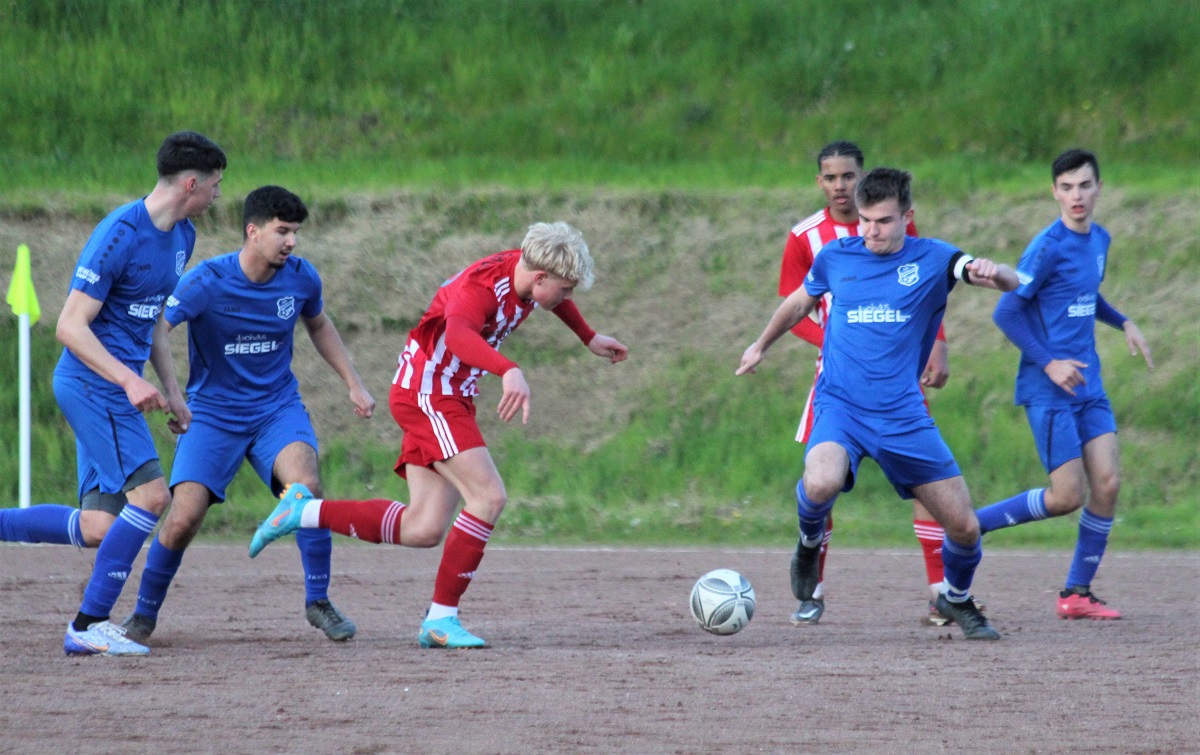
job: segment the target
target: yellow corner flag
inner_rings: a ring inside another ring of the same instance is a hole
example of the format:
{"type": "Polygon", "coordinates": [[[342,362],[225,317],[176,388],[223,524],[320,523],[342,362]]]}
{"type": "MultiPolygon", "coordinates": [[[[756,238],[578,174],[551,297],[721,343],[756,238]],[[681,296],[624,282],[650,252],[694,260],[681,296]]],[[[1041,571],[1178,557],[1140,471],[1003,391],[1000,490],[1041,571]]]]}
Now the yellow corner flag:
{"type": "Polygon", "coordinates": [[[12,279],[7,294],[6,301],[12,308],[13,313],[17,315],[27,314],[31,325],[36,323],[40,318],[40,307],[32,279],[30,257],[30,251],[27,245],[22,244],[18,246],[17,260],[12,279]]]}

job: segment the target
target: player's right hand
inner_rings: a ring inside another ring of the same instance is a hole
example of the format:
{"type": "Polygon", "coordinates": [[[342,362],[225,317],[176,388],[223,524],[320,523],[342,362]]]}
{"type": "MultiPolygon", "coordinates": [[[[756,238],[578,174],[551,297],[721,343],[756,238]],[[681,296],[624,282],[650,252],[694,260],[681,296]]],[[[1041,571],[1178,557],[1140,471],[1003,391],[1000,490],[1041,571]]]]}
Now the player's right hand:
{"type": "Polygon", "coordinates": [[[510,421],[516,414],[518,410],[522,410],[522,424],[527,424],[530,411],[530,389],[520,369],[515,367],[504,373],[502,377],[503,395],[497,409],[500,418],[505,422],[510,421]]]}
{"type": "Polygon", "coordinates": [[[756,341],[747,348],[743,354],[739,368],[735,371],[735,375],[738,376],[750,373],[755,373],[755,367],[762,361],[763,357],[761,349],[756,341]]]}
{"type": "Polygon", "coordinates": [[[1089,366],[1076,360],[1063,360],[1055,359],[1045,366],[1044,371],[1053,382],[1071,396],[1075,395],[1074,387],[1087,384],[1080,370],[1089,366]]]}
{"type": "Polygon", "coordinates": [[[159,390],[152,384],[143,378],[137,376],[124,388],[130,403],[144,413],[154,411],[167,411],[168,403],[159,390]]]}

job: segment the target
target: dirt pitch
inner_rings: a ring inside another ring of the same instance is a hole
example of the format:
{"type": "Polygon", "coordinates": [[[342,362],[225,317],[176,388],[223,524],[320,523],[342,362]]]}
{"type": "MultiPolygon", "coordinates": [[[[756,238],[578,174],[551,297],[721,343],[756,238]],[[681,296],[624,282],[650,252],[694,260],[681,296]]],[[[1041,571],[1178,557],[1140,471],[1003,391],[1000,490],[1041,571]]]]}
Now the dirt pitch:
{"type": "MultiPolygon", "coordinates": [[[[346,644],[330,643],[304,622],[297,552],[285,541],[250,562],[243,546],[197,545],[186,556],[146,659],[65,658],[60,643],[90,570],[93,553],[62,547],[0,545],[0,732],[0,752],[405,752],[456,753],[940,751],[1168,753],[1200,751],[1200,553],[1111,553],[1097,586],[1128,618],[1115,622],[1065,622],[1054,618],[1053,593],[1068,568],[1067,554],[991,550],[975,583],[1004,639],[996,643],[966,643],[958,631],[923,626],[918,552],[833,550],[829,607],[819,627],[793,628],[786,571],[789,554],[783,550],[491,548],[464,605],[464,623],[493,643],[485,651],[421,651],[415,641],[417,623],[431,592],[438,552],[340,543],[334,553],[334,600],[359,623],[359,637],[346,644]],[[697,629],[686,608],[694,578],[716,566],[740,569],[755,585],[759,610],[748,628],[733,637],[712,637],[697,629]]],[[[130,610],[141,559],[116,614],[130,610]]]]}

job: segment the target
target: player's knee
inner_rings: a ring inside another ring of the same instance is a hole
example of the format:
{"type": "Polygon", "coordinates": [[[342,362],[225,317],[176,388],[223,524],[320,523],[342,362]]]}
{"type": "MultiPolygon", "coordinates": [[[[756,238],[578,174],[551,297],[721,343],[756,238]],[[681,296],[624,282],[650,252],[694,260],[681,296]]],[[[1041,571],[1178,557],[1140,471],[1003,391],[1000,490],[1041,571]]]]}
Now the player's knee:
{"type": "Polygon", "coordinates": [[[163,523],[158,536],[159,541],[168,549],[176,551],[182,550],[188,546],[198,532],[202,523],[202,519],[191,520],[182,516],[176,517],[173,509],[163,523]]]}
{"type": "Polygon", "coordinates": [[[1098,476],[1092,483],[1094,497],[1097,501],[1110,502],[1115,502],[1119,493],[1121,482],[1120,474],[1116,469],[1098,476]]]}
{"type": "Polygon", "coordinates": [[[433,548],[440,544],[445,533],[437,528],[424,525],[419,525],[411,527],[405,521],[402,537],[402,544],[407,547],[422,548],[433,548]]]}
{"type": "Polygon", "coordinates": [[[820,505],[827,502],[840,492],[843,486],[844,480],[838,478],[834,475],[806,469],[802,481],[805,495],[815,504],[820,505]]]}
{"type": "Polygon", "coordinates": [[[1055,486],[1046,491],[1044,501],[1047,513],[1053,516],[1061,516],[1075,511],[1082,507],[1086,500],[1086,488],[1082,485],[1073,484],[1069,485],[1055,486]]]}
{"type": "Polygon", "coordinates": [[[952,541],[961,545],[973,546],[979,540],[981,533],[978,519],[973,512],[967,517],[955,517],[943,526],[947,537],[952,541]]]}
{"type": "Polygon", "coordinates": [[[113,517],[103,515],[99,512],[83,511],[80,516],[80,528],[83,538],[84,547],[91,548],[97,548],[114,520],[113,517]]]}

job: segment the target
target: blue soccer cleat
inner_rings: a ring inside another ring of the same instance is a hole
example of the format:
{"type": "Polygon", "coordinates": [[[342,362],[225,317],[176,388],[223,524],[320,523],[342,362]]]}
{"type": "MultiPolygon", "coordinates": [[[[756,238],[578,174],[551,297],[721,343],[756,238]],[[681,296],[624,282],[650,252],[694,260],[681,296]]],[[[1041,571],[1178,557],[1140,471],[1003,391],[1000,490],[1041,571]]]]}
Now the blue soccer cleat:
{"type": "Polygon", "coordinates": [[[481,648],[486,647],[486,643],[483,639],[472,634],[462,626],[456,615],[435,620],[426,620],[422,623],[419,635],[419,643],[422,648],[441,648],[452,649],[481,648]]]}
{"type": "Polygon", "coordinates": [[[82,632],[75,629],[73,624],[69,624],[64,638],[64,653],[69,656],[74,655],[123,656],[146,656],[150,654],[149,648],[126,638],[124,630],[108,621],[102,621],[89,626],[87,630],[82,632]]]}
{"type": "Polygon", "coordinates": [[[281,496],[281,501],[263,523],[259,525],[251,541],[249,552],[251,558],[256,557],[266,545],[286,535],[291,534],[300,529],[301,515],[305,505],[314,498],[310,490],[301,483],[292,483],[286,488],[281,496]]]}

